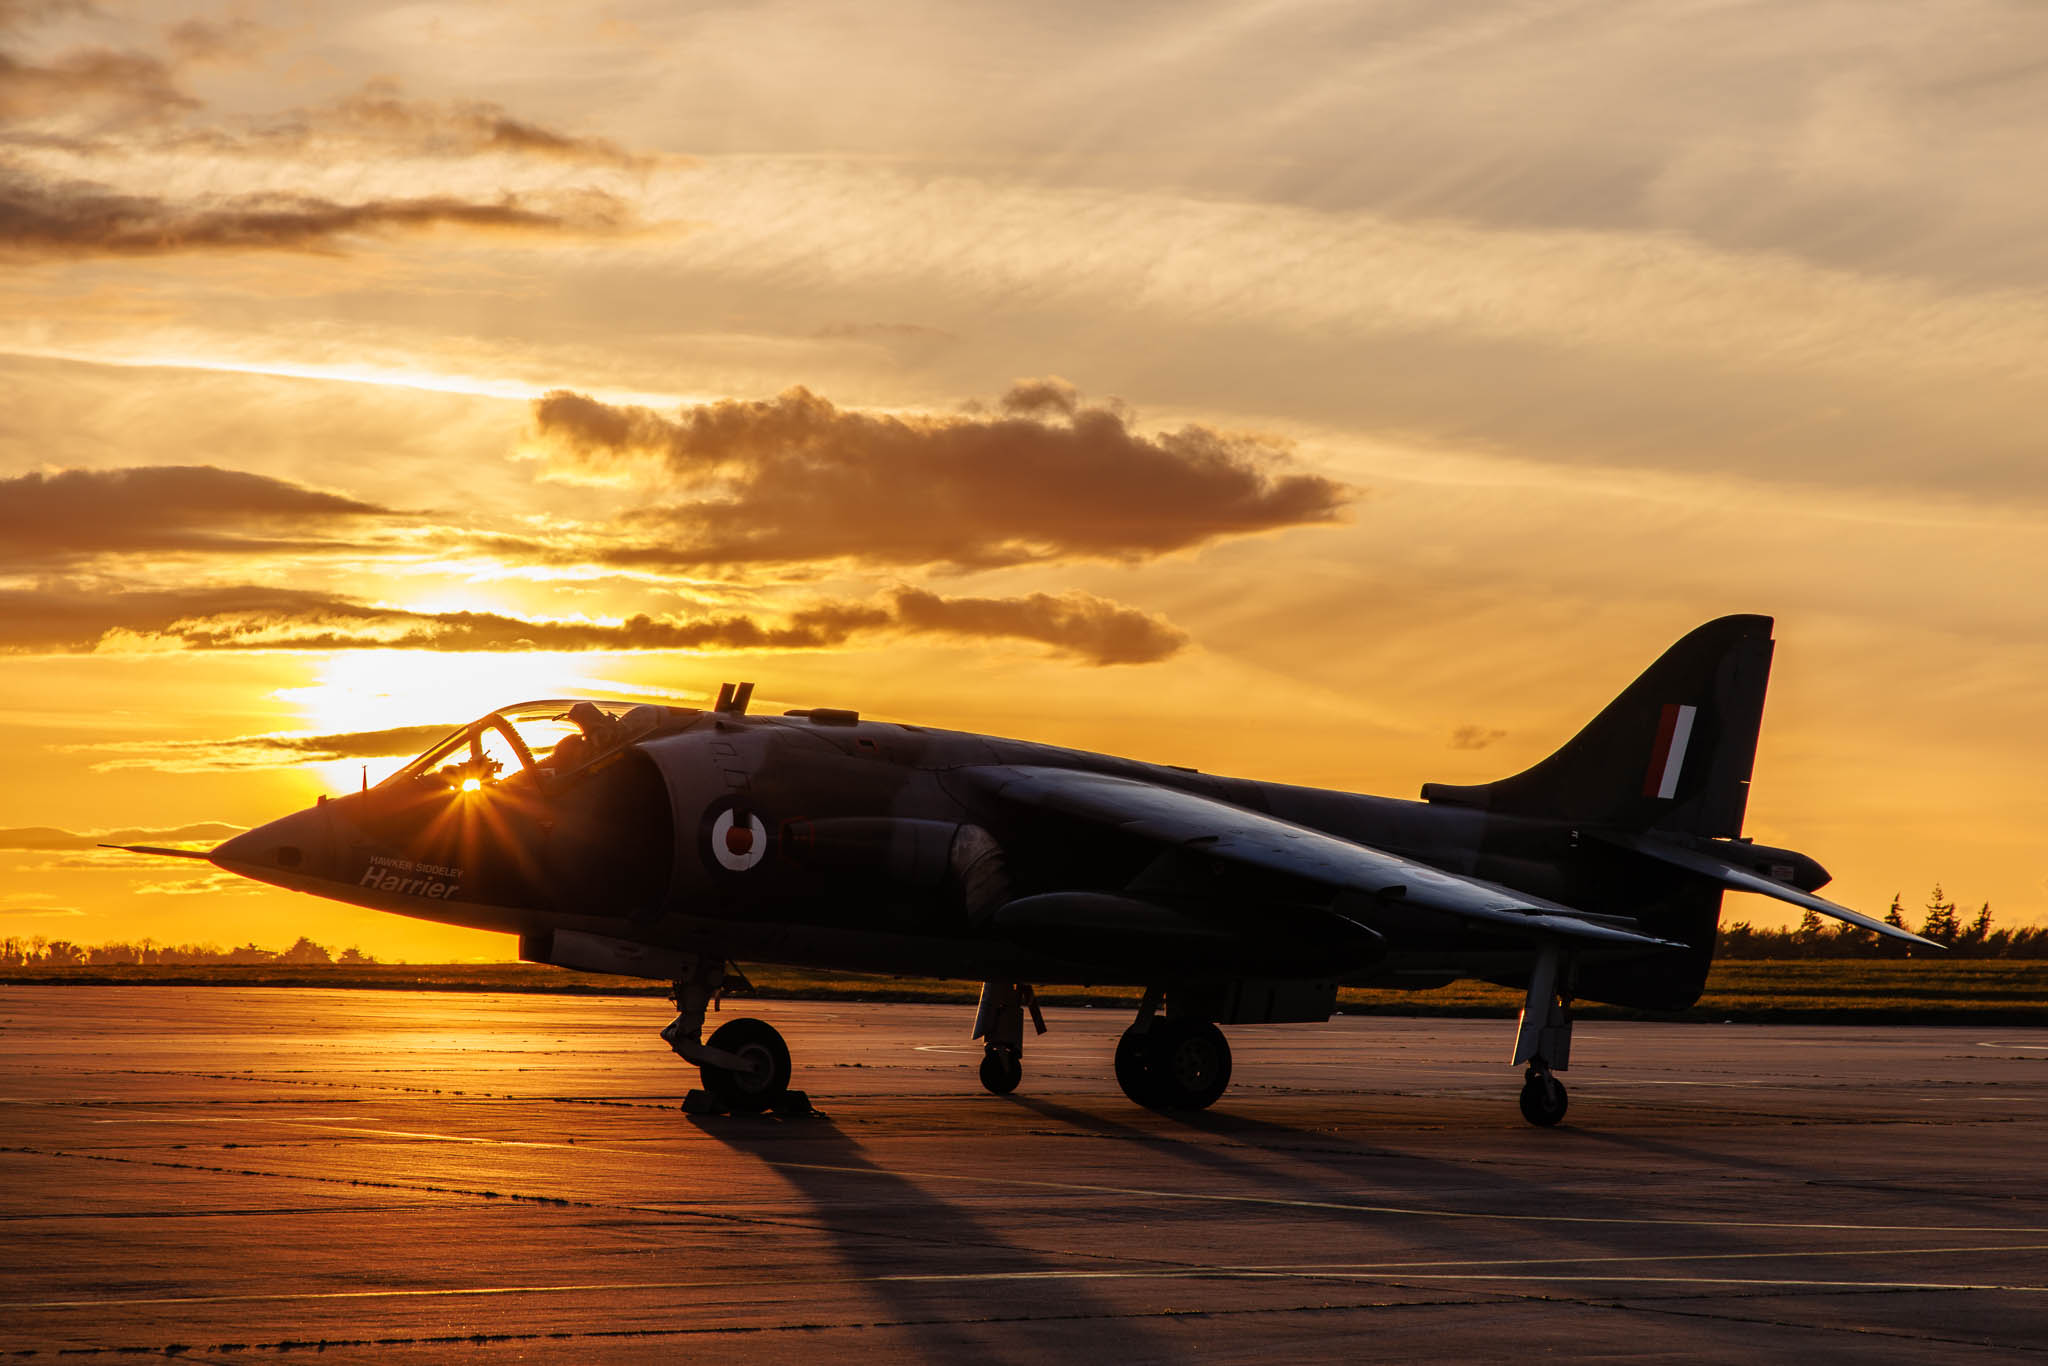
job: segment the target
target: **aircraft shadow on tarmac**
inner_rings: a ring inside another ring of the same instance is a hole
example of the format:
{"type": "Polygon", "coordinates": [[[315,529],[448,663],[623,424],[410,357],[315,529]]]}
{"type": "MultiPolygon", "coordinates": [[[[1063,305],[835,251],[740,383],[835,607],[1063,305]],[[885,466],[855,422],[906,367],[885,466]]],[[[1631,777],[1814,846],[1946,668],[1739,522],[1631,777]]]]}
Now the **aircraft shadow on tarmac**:
{"type": "MultiPolygon", "coordinates": [[[[1022,1316],[1094,1321],[1089,1331],[1091,1356],[1105,1360],[1162,1360],[1173,1355],[1170,1345],[1148,1331],[1143,1321],[1092,1291],[1084,1280],[1051,1277],[1074,1269],[1078,1256],[1025,1248],[972,1204],[948,1199],[878,1164],[826,1115],[817,1113],[796,1121],[752,1116],[689,1117],[701,1133],[772,1167],[815,1212],[805,1221],[828,1236],[847,1273],[868,1278],[864,1289],[884,1318],[912,1334],[924,1355],[934,1361],[1038,1360],[1003,1325],[1022,1316]],[[921,1279],[984,1270],[991,1279],[949,1287],[944,1282],[921,1279]],[[875,1274],[881,1262],[901,1266],[899,1278],[875,1274]],[[1034,1286],[1032,1275],[1049,1278],[1034,1286]]],[[[1106,1270],[1168,1265],[1132,1257],[1098,1258],[1106,1270]]]]}
{"type": "Polygon", "coordinates": [[[1630,1259],[1671,1253],[1668,1240],[1678,1236],[1688,1257],[1751,1256],[1768,1248],[1730,1226],[1659,1218],[1634,1199],[1589,1189],[1583,1177],[1600,1159],[1586,1144],[1620,1145],[1675,1158],[1688,1169],[1719,1168],[1726,1160],[1703,1149],[1576,1130],[1526,1130],[1533,1152],[1528,1163],[1467,1165],[1350,1140],[1338,1135],[1223,1111],[1163,1113],[1184,1135],[1131,1125],[1098,1113],[1031,1096],[1013,1095],[1007,1101],[1040,1116],[1111,1138],[1149,1144],[1180,1159],[1270,1191],[1274,1200],[1305,1202],[1299,1213],[1302,1236],[1252,1260],[1305,1261],[1304,1250],[1333,1246],[1307,1230],[1312,1226],[1375,1224],[1382,1238],[1418,1246],[1422,1231],[1448,1217],[1464,1225],[1497,1222],[1503,1258],[1630,1259]],[[1283,1167],[1237,1155],[1239,1149],[1301,1165],[1283,1167]],[[1442,1211],[1434,1216],[1392,1213],[1392,1209],[1442,1211]]]}

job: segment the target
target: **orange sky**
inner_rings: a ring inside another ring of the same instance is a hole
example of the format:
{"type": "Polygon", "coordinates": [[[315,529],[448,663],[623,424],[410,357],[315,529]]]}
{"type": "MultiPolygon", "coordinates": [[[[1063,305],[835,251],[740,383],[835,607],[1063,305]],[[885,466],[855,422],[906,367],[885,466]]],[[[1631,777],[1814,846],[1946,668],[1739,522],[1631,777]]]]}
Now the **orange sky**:
{"type": "Polygon", "coordinates": [[[1480,782],[1541,758],[1686,628],[1730,611],[1775,615],[1779,646],[1749,833],[1814,854],[1852,907],[1919,906],[1934,881],[2008,925],[2048,917],[2040,682],[2048,673],[2048,479],[2039,402],[2048,366],[2047,12],[2035,5],[1194,4],[1159,8],[604,4],[68,5],[0,0],[0,751],[0,935],[285,945],[301,934],[389,957],[510,957],[510,944],[91,849],[93,834],[209,840],[396,766],[426,727],[534,695],[643,692],[701,699],[723,679],[755,679],[760,707],[828,705],[1261,777],[1409,796],[1425,781],[1480,782]]]}

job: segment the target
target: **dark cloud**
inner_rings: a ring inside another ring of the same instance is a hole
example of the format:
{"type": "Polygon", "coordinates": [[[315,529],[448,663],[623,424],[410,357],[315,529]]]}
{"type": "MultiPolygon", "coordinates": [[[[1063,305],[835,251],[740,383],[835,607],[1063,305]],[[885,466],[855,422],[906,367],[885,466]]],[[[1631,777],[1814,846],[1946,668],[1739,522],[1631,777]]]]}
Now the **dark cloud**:
{"type": "Polygon", "coordinates": [[[1019,598],[943,597],[925,590],[902,589],[894,595],[898,623],[903,629],[966,636],[1006,637],[1040,641],[1098,664],[1148,663],[1169,657],[1189,643],[1186,633],[1161,618],[1089,594],[1074,592],[1058,595],[1039,593],[1019,598]]]}
{"type": "Polygon", "coordinates": [[[388,515],[387,508],[247,472],[204,466],[150,466],[100,470],[77,469],[0,479],[0,566],[67,564],[93,555],[130,552],[251,552],[314,548],[330,543],[324,535],[363,518],[388,515]]]}
{"type": "Polygon", "coordinates": [[[1473,724],[1461,724],[1452,731],[1449,741],[1449,748],[1461,750],[1481,750],[1506,737],[1507,731],[1489,728],[1473,724]]]}
{"type": "Polygon", "coordinates": [[[844,410],[800,387],[767,401],[725,401],[685,408],[673,419],[647,408],[610,405],[578,393],[556,390],[535,403],[538,433],[567,458],[596,465],[652,457],[694,500],[634,514],[634,524],[660,528],[662,545],[609,552],[608,562],[702,566],[850,559],[876,564],[981,568],[1066,557],[1138,560],[1236,535],[1335,520],[1355,492],[1330,479],[1290,469],[1282,451],[1269,441],[1193,425],[1156,437],[1139,434],[1117,408],[1082,405],[1062,381],[1039,381],[1017,387],[1003,400],[1009,415],[901,417],[844,410]]]}
{"type": "Polygon", "coordinates": [[[829,601],[798,609],[776,622],[737,612],[684,618],[638,615],[617,623],[529,619],[487,612],[421,613],[312,592],[246,586],[166,592],[97,593],[71,585],[0,591],[0,649],[21,653],[77,653],[104,646],[198,650],[290,650],[425,649],[456,652],[822,649],[843,645],[857,635],[916,634],[962,639],[1030,640],[1091,664],[1141,663],[1164,658],[1186,644],[1186,636],[1166,621],[1088,594],[949,599],[908,587],[876,602],[829,601]]]}
{"type": "Polygon", "coordinates": [[[59,581],[28,588],[0,589],[0,653],[74,653],[90,651],[112,631],[157,637],[179,621],[268,618],[277,620],[315,616],[341,600],[316,592],[248,585],[167,590],[124,591],[102,585],[59,581]]]}
{"type": "Polygon", "coordinates": [[[215,843],[243,832],[247,827],[216,822],[201,822],[173,828],[129,828],[92,832],[74,832],[52,827],[24,827],[0,829],[0,849],[45,851],[62,850],[92,850],[102,843],[117,844],[215,843]]]}
{"type": "Polygon", "coordinates": [[[123,194],[86,181],[51,182],[17,172],[0,173],[0,250],[32,255],[151,255],[200,250],[332,250],[351,237],[388,230],[452,225],[471,228],[540,231],[611,231],[624,225],[627,215],[621,201],[595,190],[538,200],[509,195],[490,203],[445,196],[376,200],[347,204],[288,193],[239,196],[204,204],[184,204],[157,197],[123,194]]]}
{"type": "Polygon", "coordinates": [[[1077,411],[1081,402],[1078,390],[1070,382],[1055,376],[1017,381],[1001,399],[1003,409],[1011,413],[1031,415],[1050,412],[1072,417],[1077,411]]]}

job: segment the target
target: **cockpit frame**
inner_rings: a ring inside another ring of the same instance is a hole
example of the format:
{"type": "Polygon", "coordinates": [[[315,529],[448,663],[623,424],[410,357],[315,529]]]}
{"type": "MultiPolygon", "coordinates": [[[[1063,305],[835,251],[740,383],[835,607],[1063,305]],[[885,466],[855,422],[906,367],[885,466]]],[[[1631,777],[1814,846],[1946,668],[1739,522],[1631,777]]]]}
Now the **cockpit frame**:
{"type": "Polygon", "coordinates": [[[454,731],[377,785],[392,787],[437,780],[449,787],[475,790],[486,783],[511,781],[528,774],[527,781],[541,781],[546,774],[558,778],[581,768],[683,715],[700,715],[698,709],[642,701],[607,698],[559,698],[524,702],[497,709],[454,731]],[[565,741],[581,737],[574,761],[558,768],[536,756],[535,747],[521,731],[522,724],[565,731],[549,749],[551,754],[565,741]],[[502,773],[503,763],[486,755],[487,736],[494,731],[503,738],[520,766],[516,773],[502,773]],[[469,756],[453,763],[450,759],[467,746],[469,756]]]}

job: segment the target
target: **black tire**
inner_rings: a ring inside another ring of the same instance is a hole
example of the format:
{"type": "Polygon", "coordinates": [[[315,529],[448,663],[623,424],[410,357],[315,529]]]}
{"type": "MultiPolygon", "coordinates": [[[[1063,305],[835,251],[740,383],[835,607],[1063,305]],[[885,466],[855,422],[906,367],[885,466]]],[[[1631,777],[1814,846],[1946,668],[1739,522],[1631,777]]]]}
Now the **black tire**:
{"type": "Polygon", "coordinates": [[[1163,1033],[1155,1026],[1152,1048],[1152,1083],[1157,1108],[1172,1110],[1202,1110],[1214,1103],[1228,1086],[1232,1068],[1231,1050],[1223,1033],[1214,1023],[1169,1020],[1163,1033]]]}
{"type": "Polygon", "coordinates": [[[750,1064],[746,1071],[735,1071],[706,1064],[699,1066],[704,1089],[731,1113],[758,1113],[773,1107],[787,1092],[791,1074],[791,1059],[786,1045],[779,1032],[762,1020],[741,1017],[724,1023],[707,1042],[707,1047],[735,1054],[750,1064]]]}
{"type": "Polygon", "coordinates": [[[1166,1019],[1154,1021],[1147,1032],[1126,1031],[1120,1040],[1116,1058],[1116,1075],[1125,1094],[1139,1105],[1158,1110],[1202,1110],[1211,1105],[1228,1086],[1231,1073],[1231,1053],[1225,1036],[1213,1023],[1166,1019]]]}
{"type": "Polygon", "coordinates": [[[1114,1062],[1115,1075],[1123,1092],[1134,1103],[1149,1108],[1154,1106],[1151,1072],[1150,1035],[1133,1029],[1127,1029],[1119,1039],[1114,1062]]]}
{"type": "Polygon", "coordinates": [[[1565,1086],[1552,1075],[1531,1073],[1527,1078],[1519,1096],[1521,1113],[1529,1123],[1542,1127],[1553,1127],[1563,1119],[1568,1107],[1568,1097],[1565,1086]]]}
{"type": "Polygon", "coordinates": [[[981,1083],[989,1093],[1000,1096],[1008,1095],[1015,1091],[1021,1082],[1023,1071],[1021,1058],[1003,1049],[990,1049],[985,1054],[979,1069],[981,1083]]]}

